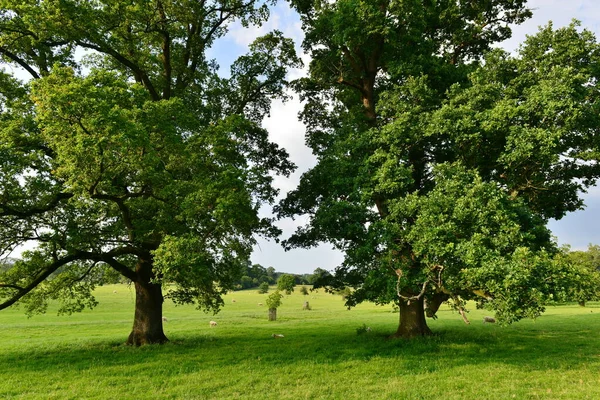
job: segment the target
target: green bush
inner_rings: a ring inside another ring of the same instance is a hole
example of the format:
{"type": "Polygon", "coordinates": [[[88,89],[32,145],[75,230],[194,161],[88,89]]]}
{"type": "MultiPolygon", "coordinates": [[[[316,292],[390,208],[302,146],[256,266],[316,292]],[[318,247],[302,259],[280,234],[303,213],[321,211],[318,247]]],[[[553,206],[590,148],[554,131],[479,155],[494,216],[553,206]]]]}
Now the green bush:
{"type": "Polygon", "coordinates": [[[258,293],[260,294],[264,294],[268,293],[269,289],[269,284],[266,282],[264,282],[259,285],[258,293]]]}

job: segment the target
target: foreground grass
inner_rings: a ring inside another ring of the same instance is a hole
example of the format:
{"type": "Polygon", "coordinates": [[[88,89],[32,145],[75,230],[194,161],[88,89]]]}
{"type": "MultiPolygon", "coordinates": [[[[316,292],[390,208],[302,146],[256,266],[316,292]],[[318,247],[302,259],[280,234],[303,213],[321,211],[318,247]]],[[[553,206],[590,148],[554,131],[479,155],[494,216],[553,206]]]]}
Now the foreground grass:
{"type": "Polygon", "coordinates": [[[600,399],[600,304],[553,307],[537,321],[523,321],[507,328],[480,323],[485,312],[473,309],[469,316],[474,323],[465,327],[459,316],[448,310],[441,310],[439,319],[428,323],[437,336],[410,341],[386,339],[396,328],[398,315],[390,312],[391,308],[366,304],[347,311],[340,297],[321,293],[305,296],[295,293],[285,298],[276,322],[267,322],[267,308],[257,305],[267,297],[253,291],[237,292],[227,295],[225,308],[215,316],[165,303],[165,330],[171,344],[133,348],[123,345],[132,323],[134,294],[127,286],[109,286],[98,290],[99,308],[66,318],[50,314],[27,319],[19,310],[0,311],[0,398],[7,399],[305,399],[600,399]],[[365,323],[372,331],[358,336],[356,330],[365,323]],[[302,311],[302,302],[310,300],[312,311],[302,311]],[[272,333],[284,334],[284,339],[272,339],[272,333]],[[209,327],[210,319],[219,322],[216,328],[209,327]]]}

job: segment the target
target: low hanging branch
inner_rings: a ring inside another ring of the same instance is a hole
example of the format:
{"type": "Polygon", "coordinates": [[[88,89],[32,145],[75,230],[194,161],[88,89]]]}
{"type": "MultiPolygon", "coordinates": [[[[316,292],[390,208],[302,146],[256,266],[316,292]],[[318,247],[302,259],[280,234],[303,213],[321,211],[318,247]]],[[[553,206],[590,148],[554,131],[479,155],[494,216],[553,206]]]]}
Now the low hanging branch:
{"type": "Polygon", "coordinates": [[[460,314],[465,324],[469,325],[471,323],[470,322],[466,316],[466,313],[463,307],[462,306],[461,301],[458,297],[457,295],[453,295],[452,297],[455,304],[458,309],[458,311],[460,314]]]}
{"type": "MultiPolygon", "coordinates": [[[[463,306],[461,301],[457,295],[450,293],[443,288],[442,280],[441,276],[444,268],[442,265],[435,265],[432,269],[438,269],[438,273],[437,282],[433,282],[442,292],[446,293],[451,296],[465,324],[469,325],[470,322],[466,315],[466,312],[463,306]]],[[[395,272],[398,277],[396,285],[396,290],[398,297],[407,302],[408,305],[410,305],[411,301],[415,301],[421,299],[424,295],[426,290],[429,283],[429,279],[424,282],[423,283],[421,290],[417,295],[410,296],[406,296],[401,293],[400,288],[400,282],[404,272],[400,269],[396,269],[395,272]]]]}
{"type": "MultiPolygon", "coordinates": [[[[421,290],[418,295],[408,296],[402,295],[400,289],[400,282],[403,275],[403,272],[401,268],[394,270],[398,277],[396,285],[396,289],[398,297],[406,301],[410,304],[410,301],[414,300],[418,300],[424,295],[430,280],[431,279],[427,279],[423,284],[421,290]]],[[[431,268],[432,270],[439,269],[438,273],[437,282],[433,282],[434,286],[436,286],[444,291],[442,283],[441,275],[444,268],[442,265],[435,265],[431,268]]]]}
{"type": "Polygon", "coordinates": [[[409,305],[412,300],[419,300],[425,293],[428,284],[428,280],[427,280],[423,283],[422,288],[419,294],[417,295],[409,296],[405,296],[401,294],[400,289],[400,283],[403,273],[404,272],[400,269],[396,269],[395,271],[398,277],[396,287],[396,289],[398,297],[406,301],[409,305]]]}

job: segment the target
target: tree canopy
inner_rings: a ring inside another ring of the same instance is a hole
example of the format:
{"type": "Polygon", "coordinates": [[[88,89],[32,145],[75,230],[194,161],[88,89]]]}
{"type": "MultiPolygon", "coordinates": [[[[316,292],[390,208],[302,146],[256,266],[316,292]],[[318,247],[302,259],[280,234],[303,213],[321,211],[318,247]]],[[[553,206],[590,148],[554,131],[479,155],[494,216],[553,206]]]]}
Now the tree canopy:
{"type": "Polygon", "coordinates": [[[312,56],[309,76],[294,83],[307,104],[301,116],[308,128],[307,143],[319,160],[316,166],[302,176],[299,187],[279,204],[279,216],[309,215],[310,220],[285,242],[288,247],[309,247],[327,240],[346,255],[343,263],[326,283],[334,287],[354,286],[348,306],[366,300],[400,305],[400,323],[396,336],[408,337],[430,334],[423,314],[433,317],[441,303],[450,299],[466,320],[463,308],[465,300],[474,299],[494,311],[501,322],[508,323],[527,316],[536,317],[548,302],[566,295],[564,288],[577,283],[577,272],[557,248],[546,225],[549,218],[559,218],[583,205],[579,194],[598,178],[598,99],[599,47],[592,33],[578,29],[576,24],[555,31],[550,25],[528,39],[514,57],[491,46],[511,36],[510,24],[521,23],[532,14],[523,1],[455,2],[412,2],[341,0],[334,2],[292,1],[301,16],[306,37],[303,46],[312,56]]]}
{"type": "Polygon", "coordinates": [[[38,245],[0,276],[0,310],[20,301],[28,313],[44,311],[50,298],[61,302],[60,312],[73,312],[96,304],[91,290],[109,274],[120,273],[136,285],[136,307],[133,329],[127,342],[134,345],[167,341],[162,329],[162,284],[173,284],[165,295],[177,303],[195,303],[202,309],[217,311],[222,303],[221,295],[233,286],[247,262],[256,234],[272,236],[278,233],[269,219],[258,216],[259,206],[273,202],[277,192],[271,185],[274,174],[288,175],[293,169],[286,152],[270,141],[260,122],[269,112],[271,98],[284,98],[286,69],[300,65],[292,42],[276,31],[255,40],[248,53],[234,61],[229,79],[219,76],[215,61],[207,58],[207,51],[235,19],[245,24],[260,24],[268,15],[268,1],[248,0],[170,1],[5,1],[0,12],[0,53],[3,61],[30,74],[25,82],[5,71],[0,73],[0,250],[3,255],[31,240],[38,245]]]}
{"type": "Polygon", "coordinates": [[[294,288],[296,284],[296,280],[294,276],[290,274],[283,274],[278,278],[277,283],[277,290],[282,291],[289,295],[290,294],[294,291],[294,288]]]}

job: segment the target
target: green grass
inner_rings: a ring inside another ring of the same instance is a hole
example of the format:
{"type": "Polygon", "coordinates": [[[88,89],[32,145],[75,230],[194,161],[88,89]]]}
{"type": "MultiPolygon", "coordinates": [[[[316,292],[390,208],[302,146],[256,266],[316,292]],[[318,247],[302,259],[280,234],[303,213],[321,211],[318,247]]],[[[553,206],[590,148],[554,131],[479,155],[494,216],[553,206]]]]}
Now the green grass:
{"type": "Polygon", "coordinates": [[[507,328],[481,323],[485,311],[471,310],[472,325],[466,326],[458,315],[443,307],[436,321],[428,321],[436,336],[411,341],[386,339],[396,329],[398,315],[390,312],[392,308],[365,304],[349,311],[344,308],[341,298],[321,292],[304,297],[297,292],[283,299],[276,322],[267,321],[265,297],[252,290],[228,294],[225,308],[217,315],[204,314],[189,307],[178,307],[165,303],[165,330],[171,344],[134,348],[123,345],[132,325],[134,294],[127,286],[106,286],[97,291],[100,307],[77,315],[57,317],[53,312],[28,319],[18,309],[0,311],[0,399],[365,399],[600,399],[600,303],[591,303],[587,307],[569,306],[551,307],[538,321],[523,321],[507,328]],[[359,335],[356,330],[365,323],[372,331],[359,335]],[[312,311],[302,311],[302,303],[309,300],[312,311]],[[284,339],[272,339],[272,333],[284,334],[284,339]],[[219,322],[216,328],[209,327],[210,319],[219,322]]]}

